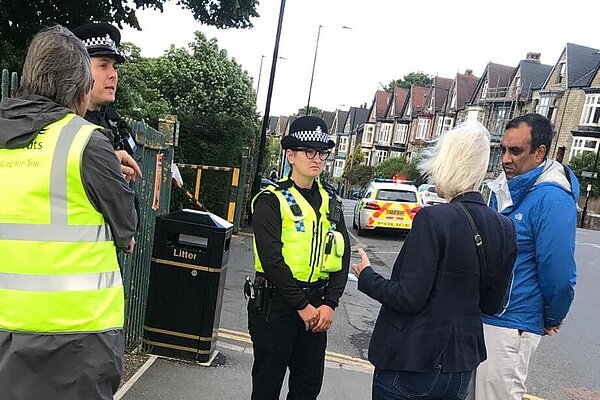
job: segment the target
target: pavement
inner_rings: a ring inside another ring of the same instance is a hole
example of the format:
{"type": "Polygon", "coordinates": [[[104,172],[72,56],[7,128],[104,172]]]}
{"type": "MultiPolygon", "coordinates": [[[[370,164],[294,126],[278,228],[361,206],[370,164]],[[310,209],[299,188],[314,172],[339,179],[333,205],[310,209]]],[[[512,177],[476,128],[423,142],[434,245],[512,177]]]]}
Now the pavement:
{"type": "MultiPolygon", "coordinates": [[[[191,399],[198,400],[209,399],[232,400],[249,399],[251,391],[252,346],[246,327],[246,319],[244,303],[239,300],[239,288],[244,276],[252,273],[253,258],[251,238],[247,232],[234,236],[231,245],[217,346],[218,353],[210,363],[202,364],[152,356],[146,363],[129,381],[125,383],[115,397],[115,400],[146,400],[163,399],[184,400],[191,399]]],[[[324,399],[370,399],[373,367],[368,361],[351,355],[335,352],[328,348],[323,386],[319,398],[324,399]]],[[[287,376],[279,398],[284,400],[287,393],[287,376]]]]}

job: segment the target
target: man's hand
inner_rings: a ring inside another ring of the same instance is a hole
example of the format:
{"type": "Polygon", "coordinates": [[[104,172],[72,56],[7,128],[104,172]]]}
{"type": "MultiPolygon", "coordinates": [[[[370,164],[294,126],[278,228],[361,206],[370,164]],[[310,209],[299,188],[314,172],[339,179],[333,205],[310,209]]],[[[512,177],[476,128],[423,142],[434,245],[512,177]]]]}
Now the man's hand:
{"type": "Polygon", "coordinates": [[[142,176],[141,170],[136,161],[124,150],[117,150],[115,153],[121,165],[121,169],[124,177],[127,182],[135,181],[137,178],[142,176]]]}
{"type": "Polygon", "coordinates": [[[553,335],[558,334],[561,327],[561,325],[554,327],[545,327],[544,330],[544,335],[552,336],[553,335]]]}
{"type": "Polygon", "coordinates": [[[301,310],[297,310],[297,311],[301,318],[304,322],[306,331],[310,330],[316,325],[319,320],[319,311],[312,305],[308,304],[305,308],[301,310]]]}
{"type": "Polygon", "coordinates": [[[333,320],[334,310],[330,306],[326,305],[322,305],[317,308],[319,315],[319,319],[316,325],[312,328],[312,332],[323,332],[328,331],[331,326],[333,320]]]}
{"type": "Polygon", "coordinates": [[[360,262],[357,264],[352,264],[352,268],[357,278],[359,277],[361,272],[367,267],[370,266],[370,261],[364,250],[365,249],[359,248],[358,250],[358,254],[360,258],[360,262]]]}
{"type": "Polygon", "coordinates": [[[134,238],[132,238],[130,243],[127,249],[123,250],[127,253],[132,254],[134,250],[135,244],[136,243],[134,238]]]}

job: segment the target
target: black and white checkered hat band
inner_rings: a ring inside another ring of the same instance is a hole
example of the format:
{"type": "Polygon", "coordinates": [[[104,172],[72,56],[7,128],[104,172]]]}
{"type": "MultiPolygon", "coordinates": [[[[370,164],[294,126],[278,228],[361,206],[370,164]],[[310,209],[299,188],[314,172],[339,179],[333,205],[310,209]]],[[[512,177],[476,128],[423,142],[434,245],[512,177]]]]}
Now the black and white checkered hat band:
{"type": "Polygon", "coordinates": [[[289,135],[294,137],[303,142],[319,142],[328,143],[329,139],[328,134],[321,131],[297,131],[299,132],[294,132],[289,135]]]}
{"type": "Polygon", "coordinates": [[[84,45],[87,47],[107,47],[116,52],[117,50],[115,41],[108,34],[103,37],[93,37],[83,40],[84,45]]]}

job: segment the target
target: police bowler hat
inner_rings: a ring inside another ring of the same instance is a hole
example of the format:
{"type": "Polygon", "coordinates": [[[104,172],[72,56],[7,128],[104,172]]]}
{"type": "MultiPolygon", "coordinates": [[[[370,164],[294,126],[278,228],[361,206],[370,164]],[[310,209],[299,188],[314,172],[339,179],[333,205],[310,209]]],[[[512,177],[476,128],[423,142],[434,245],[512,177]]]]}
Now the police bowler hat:
{"type": "Polygon", "coordinates": [[[312,116],[303,116],[294,120],[290,126],[290,133],[281,139],[281,145],[283,149],[307,148],[322,149],[330,149],[334,147],[335,143],[329,139],[326,123],[320,118],[312,116]]]}
{"type": "Polygon", "coordinates": [[[111,24],[105,23],[91,23],[76,28],[72,31],[78,38],[82,40],[87,50],[90,57],[106,56],[113,58],[119,63],[123,63],[125,59],[117,50],[121,40],[121,36],[119,30],[111,24]]]}

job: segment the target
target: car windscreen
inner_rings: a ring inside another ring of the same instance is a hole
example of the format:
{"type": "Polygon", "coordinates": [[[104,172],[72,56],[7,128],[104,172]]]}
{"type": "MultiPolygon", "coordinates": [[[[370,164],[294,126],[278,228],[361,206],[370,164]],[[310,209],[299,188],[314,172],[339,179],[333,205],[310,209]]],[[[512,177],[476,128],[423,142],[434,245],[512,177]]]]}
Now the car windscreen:
{"type": "Polygon", "coordinates": [[[377,191],[376,200],[389,201],[404,202],[413,203],[417,202],[416,192],[413,191],[403,190],[385,189],[381,189],[377,191]]]}

